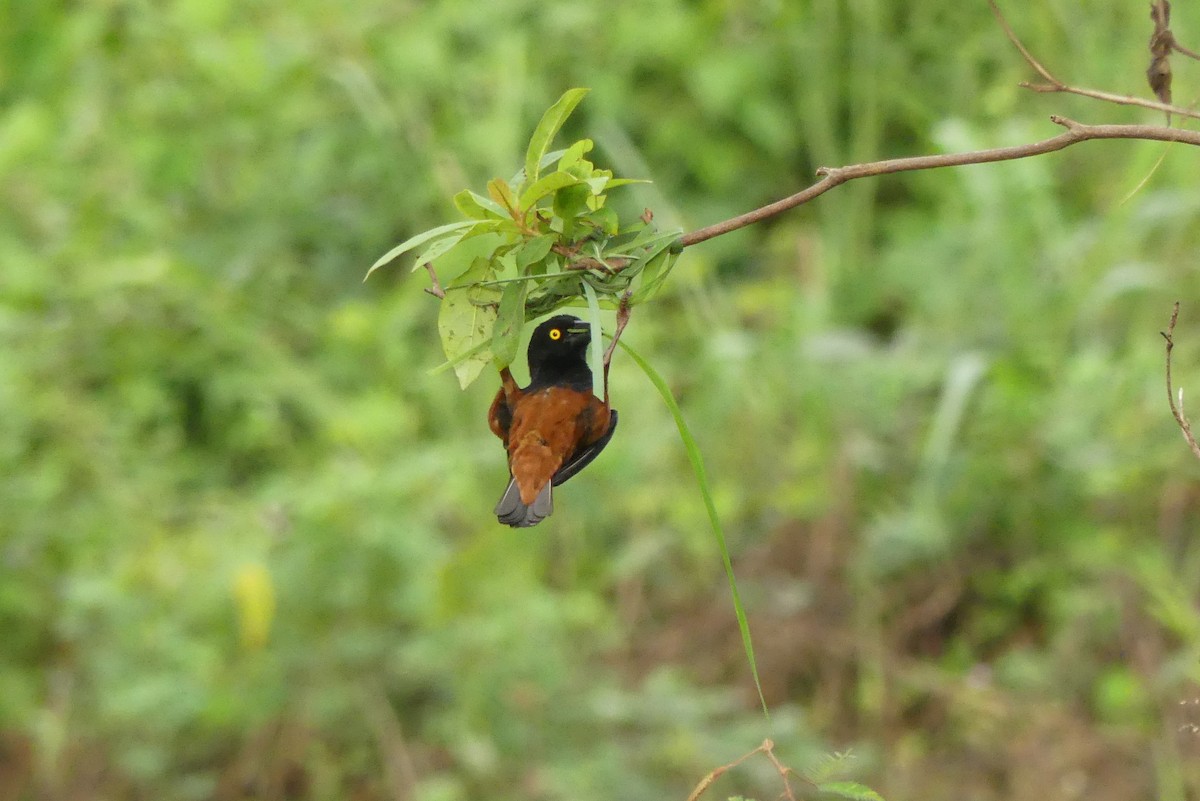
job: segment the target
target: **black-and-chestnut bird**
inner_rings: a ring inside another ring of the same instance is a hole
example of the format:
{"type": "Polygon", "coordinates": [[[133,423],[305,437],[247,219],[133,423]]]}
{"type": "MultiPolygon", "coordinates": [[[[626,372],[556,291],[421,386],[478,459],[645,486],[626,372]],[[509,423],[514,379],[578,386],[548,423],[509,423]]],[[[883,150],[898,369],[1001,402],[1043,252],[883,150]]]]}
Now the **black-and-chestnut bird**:
{"type": "Polygon", "coordinates": [[[505,444],[511,479],[495,509],[499,522],[515,527],[534,526],[553,512],[552,487],[562,484],[589,464],[609,442],[617,424],[618,414],[608,406],[607,389],[603,400],[592,393],[592,375],[585,358],[590,338],[589,324],[570,315],[560,315],[542,322],[534,331],[527,351],[531,383],[520,389],[507,368],[501,370],[502,385],[488,413],[489,427],[505,444]]]}

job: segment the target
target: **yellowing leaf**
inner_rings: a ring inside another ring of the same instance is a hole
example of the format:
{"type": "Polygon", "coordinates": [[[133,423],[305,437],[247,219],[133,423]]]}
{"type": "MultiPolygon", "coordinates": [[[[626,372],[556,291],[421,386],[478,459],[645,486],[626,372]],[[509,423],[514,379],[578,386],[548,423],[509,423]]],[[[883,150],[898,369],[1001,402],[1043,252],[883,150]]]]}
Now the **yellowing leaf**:
{"type": "Polygon", "coordinates": [[[269,572],[265,566],[259,563],[251,563],[240,567],[234,577],[232,592],[236,608],[239,632],[242,645],[250,650],[260,648],[267,643],[275,611],[275,597],[273,583],[269,572]]]}
{"type": "Polygon", "coordinates": [[[504,179],[500,178],[495,178],[488,182],[487,187],[489,195],[494,201],[504,208],[514,219],[517,217],[518,203],[512,189],[504,179]]]}

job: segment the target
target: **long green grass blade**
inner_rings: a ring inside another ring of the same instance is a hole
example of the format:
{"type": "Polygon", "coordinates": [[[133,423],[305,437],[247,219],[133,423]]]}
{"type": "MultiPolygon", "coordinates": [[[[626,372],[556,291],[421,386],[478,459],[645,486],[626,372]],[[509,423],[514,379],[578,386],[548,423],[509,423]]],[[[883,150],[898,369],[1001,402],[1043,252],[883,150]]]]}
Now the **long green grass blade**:
{"type": "Polygon", "coordinates": [[[738,590],[726,541],[716,510],[700,451],[665,380],[638,354],[623,341],[619,341],[619,345],[643,371],[662,397],[673,417],[691,464],[704,501],[713,531],[718,544],[731,590],[736,615],[745,651],[764,714],[769,720],[770,716],[763,694],[756,663],[748,622],[738,590]]]}

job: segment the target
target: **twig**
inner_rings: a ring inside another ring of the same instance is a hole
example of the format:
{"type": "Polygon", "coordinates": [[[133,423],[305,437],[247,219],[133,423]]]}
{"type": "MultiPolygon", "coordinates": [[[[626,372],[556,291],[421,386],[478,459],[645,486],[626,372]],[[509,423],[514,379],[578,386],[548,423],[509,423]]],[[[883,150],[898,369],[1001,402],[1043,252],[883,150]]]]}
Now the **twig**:
{"type": "MultiPolygon", "coordinates": [[[[1146,71],[1148,82],[1152,90],[1160,101],[1169,104],[1172,100],[1171,91],[1172,75],[1170,57],[1175,45],[1174,36],[1170,29],[1170,0],[1152,0],[1150,16],[1154,24],[1154,30],[1150,38],[1148,47],[1151,53],[1151,61],[1146,71]]],[[[1170,125],[1170,113],[1167,113],[1167,124],[1170,125]]]]}
{"type": "Polygon", "coordinates": [[[997,6],[995,0],[988,0],[993,13],[1010,41],[1018,50],[1029,65],[1045,80],[1048,84],[1032,84],[1024,81],[1019,86],[1041,93],[1070,93],[1120,105],[1132,105],[1182,116],[1200,119],[1200,112],[1175,106],[1170,104],[1131,96],[1071,86],[1052,75],[1023,45],[997,6]]]}
{"type": "Polygon", "coordinates": [[[778,771],[783,781],[784,787],[781,797],[792,801],[796,800],[790,785],[789,775],[796,772],[781,763],[773,754],[774,744],[772,740],[766,738],[761,745],[730,763],[716,768],[704,777],[697,785],[688,797],[687,801],[697,801],[721,775],[759,753],[764,753],[778,771]]]}
{"type": "Polygon", "coordinates": [[[629,266],[634,260],[622,257],[616,257],[609,259],[599,259],[584,255],[579,255],[580,244],[569,246],[559,244],[551,245],[551,251],[565,257],[565,270],[595,270],[610,275],[614,275],[629,266]]]}
{"type": "Polygon", "coordinates": [[[706,792],[716,779],[729,770],[739,765],[756,754],[762,751],[764,747],[760,746],[738,758],[732,762],[715,769],[705,776],[696,786],[688,797],[687,801],[696,801],[706,792]]]}
{"type": "Polygon", "coordinates": [[[1197,53],[1179,44],[1176,40],[1172,39],[1172,47],[1174,51],[1192,59],[1200,61],[1200,54],[1197,53]]]}
{"type": "Polygon", "coordinates": [[[1170,4],[1168,0],[1152,0],[1150,17],[1155,24],[1155,30],[1150,39],[1150,48],[1153,54],[1158,55],[1160,51],[1165,54],[1171,51],[1177,52],[1194,60],[1200,60],[1200,55],[1180,44],[1170,29],[1170,4]]]}
{"type": "Polygon", "coordinates": [[[999,24],[1012,44],[1016,47],[1028,64],[1034,68],[1044,79],[1059,90],[1064,90],[1067,86],[1057,79],[1026,49],[1009,24],[994,0],[988,0],[991,9],[999,24]]]}
{"type": "Polygon", "coordinates": [[[628,289],[622,295],[619,302],[616,318],[616,327],[611,342],[603,354],[603,360],[605,399],[606,403],[608,399],[608,379],[610,363],[620,337],[628,322],[631,310],[630,302],[632,295],[632,290],[628,289]]]}
{"type": "Polygon", "coordinates": [[[1200,147],[1200,132],[1150,125],[1093,125],[1081,123],[1057,115],[1050,117],[1051,121],[1068,129],[1057,136],[1029,144],[959,153],[900,158],[832,168],[819,168],[816,173],[823,178],[796,194],[741,215],[691,232],[682,237],[681,246],[687,247],[761,221],[808,202],[835,187],[854,179],[902,172],[1014,160],[1054,152],[1084,141],[1100,139],[1127,139],[1177,142],[1200,147]]]}
{"type": "Polygon", "coordinates": [[[1173,105],[1131,96],[1068,86],[1033,84],[1026,82],[1020,82],[1021,87],[1040,93],[1065,92],[1116,104],[1137,106],[1164,112],[1168,114],[1178,114],[1185,117],[1200,119],[1200,111],[1180,107],[1173,105]]]}
{"type": "Polygon", "coordinates": [[[445,299],[445,292],[441,286],[435,271],[431,262],[427,262],[422,265],[430,275],[432,286],[423,289],[425,292],[439,299],[445,299]]]}
{"type": "Polygon", "coordinates": [[[790,768],[782,764],[775,755],[773,751],[774,745],[773,741],[766,739],[761,747],[766,756],[779,773],[783,782],[784,788],[784,796],[790,801],[795,801],[795,797],[792,791],[789,779],[789,775],[796,772],[790,768]]]}
{"type": "Polygon", "coordinates": [[[1178,318],[1180,305],[1178,301],[1174,304],[1168,327],[1166,332],[1160,332],[1166,341],[1165,350],[1166,370],[1166,388],[1171,411],[1185,439],[1195,456],[1200,460],[1200,446],[1197,442],[1192,432],[1190,423],[1183,411],[1183,393],[1181,388],[1179,395],[1179,400],[1177,406],[1172,381],[1172,351],[1174,346],[1173,335],[1178,318]]]}

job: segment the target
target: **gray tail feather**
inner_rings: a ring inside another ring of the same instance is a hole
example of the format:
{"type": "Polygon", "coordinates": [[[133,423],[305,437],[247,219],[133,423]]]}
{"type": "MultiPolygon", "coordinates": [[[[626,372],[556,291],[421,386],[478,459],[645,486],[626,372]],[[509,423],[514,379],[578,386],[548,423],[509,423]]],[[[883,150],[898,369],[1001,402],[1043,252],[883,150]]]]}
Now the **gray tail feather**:
{"type": "Polygon", "coordinates": [[[519,489],[514,479],[510,479],[509,484],[494,510],[499,522],[514,527],[532,527],[553,513],[552,485],[549,481],[530,506],[522,502],[519,489]]]}

